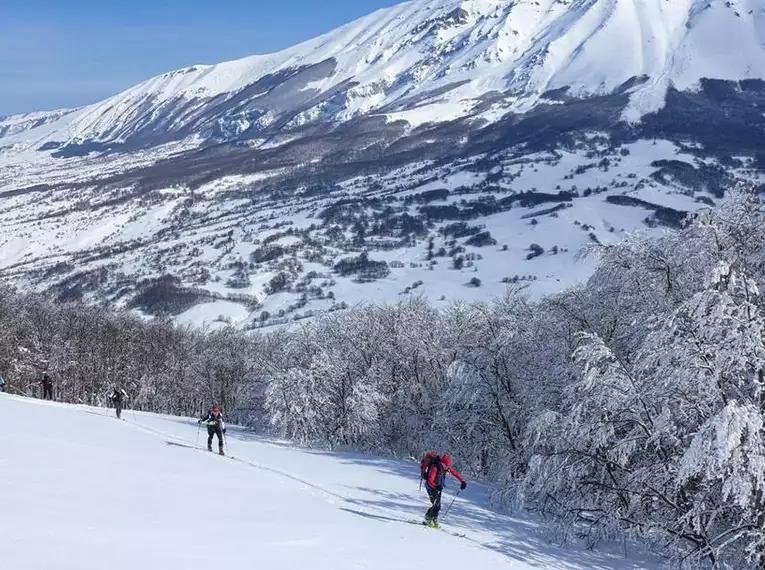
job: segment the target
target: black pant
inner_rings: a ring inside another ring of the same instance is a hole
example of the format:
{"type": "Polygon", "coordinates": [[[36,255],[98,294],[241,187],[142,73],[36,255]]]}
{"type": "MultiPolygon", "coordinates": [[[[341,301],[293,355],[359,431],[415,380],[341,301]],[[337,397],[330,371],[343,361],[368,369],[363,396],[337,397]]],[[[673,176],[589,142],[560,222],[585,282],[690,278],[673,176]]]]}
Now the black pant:
{"type": "Polygon", "coordinates": [[[52,386],[48,385],[43,385],[43,399],[48,399],[52,400],[53,399],[52,390],[52,386]]]}
{"type": "Polygon", "coordinates": [[[427,520],[437,520],[441,509],[441,502],[442,490],[433,489],[426,485],[426,489],[432,505],[428,510],[425,516],[427,520]]]}
{"type": "Polygon", "coordinates": [[[121,418],[122,406],[122,402],[120,401],[116,401],[115,399],[115,405],[116,415],[119,420],[121,418]]]}
{"type": "Polygon", "coordinates": [[[213,438],[216,434],[217,436],[220,450],[223,450],[223,438],[222,431],[219,425],[214,426],[212,425],[207,425],[208,436],[208,440],[207,444],[209,449],[211,449],[212,445],[213,438]]]}

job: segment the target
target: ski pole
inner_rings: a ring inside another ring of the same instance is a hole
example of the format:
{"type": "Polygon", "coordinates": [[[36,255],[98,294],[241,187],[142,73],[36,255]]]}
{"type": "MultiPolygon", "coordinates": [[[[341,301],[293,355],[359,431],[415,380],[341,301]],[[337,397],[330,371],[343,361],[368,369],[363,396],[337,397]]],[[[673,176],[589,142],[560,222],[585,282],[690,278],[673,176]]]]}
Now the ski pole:
{"type": "Polygon", "coordinates": [[[453,498],[442,518],[445,518],[448,514],[457,497],[458,497],[461,492],[461,489],[459,489],[453,498]]]}
{"type": "Polygon", "coordinates": [[[197,431],[195,443],[195,447],[198,447],[198,443],[199,435],[201,428],[201,422],[198,422],[198,429],[197,431]]]}

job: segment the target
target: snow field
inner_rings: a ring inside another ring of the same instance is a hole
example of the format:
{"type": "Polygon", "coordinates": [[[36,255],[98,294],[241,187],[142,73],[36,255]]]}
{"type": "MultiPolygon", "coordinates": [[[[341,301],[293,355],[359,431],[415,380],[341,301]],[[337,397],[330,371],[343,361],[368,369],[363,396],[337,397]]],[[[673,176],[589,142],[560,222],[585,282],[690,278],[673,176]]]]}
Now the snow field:
{"type": "MultiPolygon", "coordinates": [[[[511,210],[469,221],[469,225],[486,227],[498,245],[465,249],[484,258],[456,272],[449,257],[437,257],[438,265],[428,270],[426,237],[413,245],[380,252],[371,241],[370,259],[398,262],[387,277],[364,285],[333,273],[331,266],[306,261],[304,254],[310,247],[297,244],[297,258],[302,265],[298,280],[313,270],[322,276],[314,284],[334,279],[335,285],[323,288],[335,294],[335,300],[310,298],[306,307],[292,311],[301,296],[295,293],[267,294],[265,286],[279,271],[269,264],[250,270],[249,285],[231,288],[227,284],[235,272],[230,263],[247,260],[260,243],[289,226],[298,231],[322,223],[317,214],[340,198],[385,198],[391,194],[399,199],[439,188],[452,191],[446,200],[431,203],[437,206],[475,200],[484,196],[504,197],[502,190],[460,194],[459,187],[475,187],[485,181],[488,174],[470,171],[478,156],[436,170],[418,162],[376,177],[382,189],[370,190],[370,177],[354,177],[342,182],[337,194],[273,202],[265,195],[250,203],[225,192],[241,190],[267,175],[229,176],[200,187],[195,195],[212,197],[188,205],[188,188],[166,188],[148,203],[134,200],[99,209],[77,209],[79,203],[97,204],[120,194],[98,195],[91,189],[79,190],[71,195],[52,191],[13,196],[0,202],[0,268],[13,284],[42,291],[77,272],[104,268],[112,276],[119,272],[134,282],[168,273],[180,276],[186,287],[197,287],[200,267],[210,271],[211,278],[200,287],[222,296],[247,294],[262,302],[253,313],[246,303],[221,300],[194,307],[178,316],[176,322],[218,328],[228,322],[238,327],[259,326],[261,313],[266,312],[281,323],[280,311],[285,310],[287,319],[322,313],[340,302],[352,306],[362,302],[395,302],[405,297],[406,288],[421,281],[423,285],[410,290],[436,301],[482,301],[504,295],[507,285],[502,281],[519,276],[535,298],[587,280],[594,263],[578,255],[591,240],[591,231],[602,243],[614,243],[633,231],[655,234],[663,228],[648,229],[643,222],[651,210],[607,203],[606,196],[622,193],[660,205],[691,212],[701,206],[683,185],[663,185],[652,179],[655,160],[672,159],[694,165],[700,162],[677,144],[662,139],[624,145],[625,154],[612,155],[608,169],[595,166],[599,160],[581,150],[504,157],[493,172],[503,174],[496,185],[510,192],[576,190],[581,194],[588,188],[613,188],[608,192],[574,199],[571,208],[532,219],[528,215],[550,208],[553,204],[511,210]],[[531,243],[539,244],[546,253],[528,262],[526,258],[531,243]],[[52,269],[48,276],[28,278],[32,269],[52,269]],[[55,271],[56,263],[71,261],[74,268],[55,271]],[[473,276],[481,280],[481,287],[468,286],[473,276]],[[233,232],[233,242],[221,245],[227,233],[233,232]]],[[[358,254],[331,246],[326,256],[329,262],[358,254]]],[[[437,251],[446,241],[436,231],[452,221],[447,219],[431,231],[437,251]]],[[[300,240],[295,236],[283,236],[274,242],[289,247],[300,240]]],[[[739,168],[734,175],[762,182],[758,176],[739,168]]],[[[410,214],[417,215],[418,202],[407,207],[410,214]]],[[[313,235],[323,240],[320,227],[313,235]]]]}
{"type": "Polygon", "coordinates": [[[427,505],[418,488],[418,464],[343,453],[329,453],[300,450],[282,442],[263,439],[234,427],[229,428],[229,451],[236,459],[221,457],[196,448],[206,437],[193,420],[126,411],[120,423],[110,410],[30,400],[4,394],[0,396],[0,413],[13,429],[3,446],[4,469],[0,470],[0,502],[4,507],[0,523],[0,549],[4,568],[11,570],[116,570],[140,567],[179,569],[214,563],[218,567],[240,567],[338,569],[421,569],[424,558],[439,567],[579,570],[644,569],[657,567],[611,555],[586,553],[576,548],[565,550],[547,544],[536,522],[502,516],[487,510],[488,489],[472,482],[444,521],[447,528],[467,535],[462,538],[406,522],[421,518],[427,505]]]}

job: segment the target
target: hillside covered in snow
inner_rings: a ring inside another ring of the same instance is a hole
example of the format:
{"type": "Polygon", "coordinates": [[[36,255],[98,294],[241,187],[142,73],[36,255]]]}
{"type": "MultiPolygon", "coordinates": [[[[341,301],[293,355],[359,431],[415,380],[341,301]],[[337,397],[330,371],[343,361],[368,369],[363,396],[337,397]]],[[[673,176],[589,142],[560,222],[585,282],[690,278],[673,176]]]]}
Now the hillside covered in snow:
{"type": "Polygon", "coordinates": [[[765,0],[714,1],[616,0],[415,0],[382,10],[282,52],[169,72],[96,104],[74,110],[0,118],[0,273],[7,282],[50,293],[60,299],[104,300],[151,315],[171,315],[186,323],[233,323],[246,329],[277,324],[371,300],[395,300],[415,292],[435,299],[483,299],[503,294],[508,283],[525,283],[538,296],[586,279],[593,267],[578,256],[590,243],[614,243],[633,231],[657,232],[679,224],[687,212],[719,203],[729,187],[741,180],[758,185],[764,180],[761,142],[765,129],[765,0]]]}
{"type": "MultiPolygon", "coordinates": [[[[471,540],[472,547],[508,557],[512,567],[612,567],[609,558],[573,560],[561,551],[550,559],[525,511],[537,514],[556,543],[607,549],[631,539],[686,570],[760,569],[765,559],[765,532],[762,525],[765,453],[763,395],[765,388],[765,252],[765,198],[752,187],[735,189],[719,207],[698,212],[683,228],[649,239],[630,239],[599,251],[597,268],[586,285],[534,300],[518,287],[494,302],[442,304],[415,296],[396,304],[370,303],[260,335],[233,327],[207,331],[111,309],[107,304],[61,303],[42,295],[0,287],[0,369],[7,394],[50,397],[77,405],[103,406],[116,388],[126,391],[131,405],[143,411],[191,417],[213,404],[222,407],[229,422],[318,450],[358,450],[380,457],[417,458],[428,449],[449,450],[470,482],[465,515],[462,502],[440,520],[471,540]],[[520,519],[491,515],[476,493],[475,478],[494,484],[493,507],[515,509],[520,519]]],[[[91,408],[69,408],[47,421],[29,398],[4,400],[0,393],[0,412],[9,423],[11,466],[0,475],[0,497],[13,512],[43,497],[69,515],[72,496],[84,497],[76,504],[112,505],[92,483],[122,481],[113,472],[82,457],[110,443],[108,458],[127,472],[139,469],[129,493],[131,507],[141,506],[139,491],[168,479],[173,489],[152,500],[171,511],[152,512],[153,519],[185,529],[188,488],[205,489],[192,467],[165,479],[183,453],[198,453],[194,423],[175,417],[152,428],[145,414],[123,416],[162,438],[154,452],[107,426],[125,426],[91,408]],[[40,461],[79,465],[80,471],[40,469],[40,461]]],[[[247,478],[261,494],[253,496],[242,485],[234,514],[225,507],[210,519],[233,532],[220,539],[237,552],[241,541],[219,512],[262,526],[290,530],[305,538],[292,505],[307,504],[336,528],[323,527],[311,551],[335,561],[338,539],[333,533],[351,522],[344,515],[313,504],[289,486],[295,480],[329,496],[330,506],[376,523],[402,527],[399,513],[422,513],[411,472],[418,464],[321,452],[295,454],[288,444],[232,429],[228,452],[251,468],[285,477],[287,497],[275,494],[279,507],[261,498],[271,479],[247,478]],[[260,498],[265,518],[241,518],[246,506],[260,498]],[[400,481],[378,478],[355,463],[404,475],[400,481]],[[312,462],[323,457],[339,469],[312,462]]],[[[0,540],[21,535],[20,553],[29,552],[23,541],[40,517],[11,514],[0,540]]],[[[363,256],[338,263],[337,271],[383,272],[386,266],[363,256]]],[[[147,532],[143,510],[114,522],[142,540],[147,532]]],[[[395,566],[406,547],[388,542],[382,534],[373,536],[395,566]]],[[[159,295],[142,297],[148,303],[163,299],[174,283],[163,279],[159,295]]],[[[351,536],[360,544],[370,544],[360,522],[351,536]]],[[[63,516],[69,529],[84,525],[78,516],[63,516]]],[[[89,525],[70,542],[96,534],[89,525]]],[[[209,486],[217,498],[228,486],[209,486]]]]}
{"type": "Polygon", "coordinates": [[[0,537],[4,567],[15,570],[57,568],[62,570],[131,569],[138,567],[183,568],[211,563],[222,567],[241,566],[247,562],[277,570],[309,566],[318,570],[343,568],[420,569],[424,559],[440,566],[573,570],[639,570],[659,567],[612,553],[593,554],[576,547],[563,549],[547,543],[541,526],[534,521],[505,517],[486,510],[489,489],[475,483],[455,502],[442,531],[427,529],[418,522],[427,506],[423,494],[417,491],[418,465],[366,456],[305,451],[234,428],[228,430],[228,451],[235,457],[222,457],[204,452],[195,420],[130,412],[119,422],[110,410],[37,401],[0,394],[0,414],[13,425],[24,426],[5,443],[2,455],[9,465],[0,472],[0,497],[5,515],[0,520],[0,537]]]}

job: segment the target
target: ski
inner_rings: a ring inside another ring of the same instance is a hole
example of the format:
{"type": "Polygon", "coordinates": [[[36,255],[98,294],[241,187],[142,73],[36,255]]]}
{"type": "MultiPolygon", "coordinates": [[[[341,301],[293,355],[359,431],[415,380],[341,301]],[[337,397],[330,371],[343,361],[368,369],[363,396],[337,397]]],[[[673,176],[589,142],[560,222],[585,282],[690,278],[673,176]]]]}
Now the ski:
{"type": "MultiPolygon", "coordinates": [[[[467,538],[466,534],[453,531],[446,529],[442,527],[438,527],[433,530],[438,530],[452,536],[460,538],[467,538]]],[[[428,527],[426,526],[426,528],[430,528],[428,527]]]]}
{"type": "Polygon", "coordinates": [[[410,524],[414,524],[428,528],[432,528],[433,530],[437,530],[456,537],[463,538],[467,538],[467,535],[462,533],[443,528],[442,526],[436,527],[429,527],[425,521],[417,520],[404,521],[410,524]]]}

